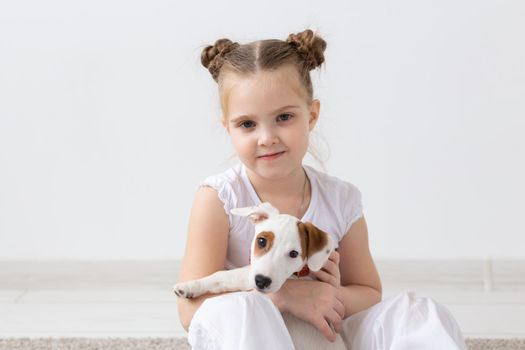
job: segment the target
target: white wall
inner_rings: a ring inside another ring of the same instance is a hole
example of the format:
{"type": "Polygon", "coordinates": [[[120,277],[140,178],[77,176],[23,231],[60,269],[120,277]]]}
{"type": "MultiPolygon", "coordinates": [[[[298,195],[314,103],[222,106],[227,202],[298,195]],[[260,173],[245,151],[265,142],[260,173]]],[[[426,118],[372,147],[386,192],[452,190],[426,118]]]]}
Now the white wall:
{"type": "Polygon", "coordinates": [[[378,258],[525,258],[524,186],[525,171],[525,1],[341,1],[322,5],[317,1],[214,2],[137,1],[109,0],[81,1],[0,1],[0,259],[158,259],[182,257],[189,211],[198,181],[227,167],[232,148],[219,123],[219,106],[215,84],[199,61],[201,48],[223,36],[241,42],[267,38],[281,38],[309,27],[317,30],[328,42],[326,67],[314,76],[323,108],[318,132],[332,150],[327,171],[357,185],[363,192],[373,254],[378,258]]]}

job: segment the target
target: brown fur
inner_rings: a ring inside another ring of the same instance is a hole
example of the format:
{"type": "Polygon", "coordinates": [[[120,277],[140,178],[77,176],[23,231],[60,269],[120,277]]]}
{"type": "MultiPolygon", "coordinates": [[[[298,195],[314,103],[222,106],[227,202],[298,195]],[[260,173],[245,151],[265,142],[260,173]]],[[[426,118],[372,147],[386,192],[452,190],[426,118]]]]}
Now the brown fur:
{"type": "Polygon", "coordinates": [[[297,224],[298,225],[299,233],[301,244],[301,255],[303,259],[307,258],[311,256],[325,247],[327,243],[327,234],[309,222],[304,223],[299,221],[297,224]]]}
{"type": "Polygon", "coordinates": [[[265,254],[269,251],[270,251],[273,245],[274,240],[275,236],[273,232],[269,231],[261,231],[257,236],[256,242],[254,248],[255,249],[254,254],[256,256],[261,256],[265,254]],[[265,238],[267,242],[266,246],[264,248],[260,248],[257,243],[258,238],[261,238],[259,237],[265,238]]]}

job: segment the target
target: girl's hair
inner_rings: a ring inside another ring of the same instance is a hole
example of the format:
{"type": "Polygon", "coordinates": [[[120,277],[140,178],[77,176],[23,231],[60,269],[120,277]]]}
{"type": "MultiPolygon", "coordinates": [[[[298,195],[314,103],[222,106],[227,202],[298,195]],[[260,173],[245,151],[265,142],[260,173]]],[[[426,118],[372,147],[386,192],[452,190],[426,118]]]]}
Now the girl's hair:
{"type": "Polygon", "coordinates": [[[324,52],[326,48],[326,41],[308,29],[296,34],[290,34],[286,40],[269,39],[257,41],[242,45],[225,38],[217,40],[214,45],[210,45],[204,48],[201,54],[201,62],[209,71],[214,79],[219,85],[219,90],[223,90],[221,76],[227,71],[243,75],[253,74],[261,70],[274,70],[286,64],[291,64],[296,67],[310,103],[313,98],[313,90],[310,75],[310,71],[320,66],[324,61],[324,52]]]}

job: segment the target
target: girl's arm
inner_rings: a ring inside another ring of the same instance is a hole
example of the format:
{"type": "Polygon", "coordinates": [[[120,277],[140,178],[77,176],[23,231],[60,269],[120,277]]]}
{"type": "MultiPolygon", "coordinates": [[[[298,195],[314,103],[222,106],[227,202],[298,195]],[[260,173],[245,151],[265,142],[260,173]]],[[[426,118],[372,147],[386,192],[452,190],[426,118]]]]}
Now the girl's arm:
{"type": "MultiPolygon", "coordinates": [[[[219,270],[224,270],[225,266],[228,239],[229,225],[228,217],[224,210],[223,204],[219,199],[216,190],[209,187],[201,187],[197,192],[190,214],[185,252],[180,271],[179,282],[196,279],[207,276],[219,270]]],[[[219,295],[217,294],[212,294],[193,299],[178,298],[178,309],[179,317],[184,328],[187,330],[194,314],[200,305],[209,297],[219,295]]]]}
{"type": "Polygon", "coordinates": [[[327,280],[328,275],[340,274],[340,292],[341,300],[345,306],[345,317],[349,316],[372,306],[380,301],[382,296],[382,288],[380,278],[372,258],[369,247],[368,238],[368,231],[365,218],[362,217],[353,224],[348,232],[339,243],[338,254],[339,252],[339,262],[329,262],[325,267],[325,271],[320,271],[316,276],[321,280],[337,284],[339,281],[327,280]]]}

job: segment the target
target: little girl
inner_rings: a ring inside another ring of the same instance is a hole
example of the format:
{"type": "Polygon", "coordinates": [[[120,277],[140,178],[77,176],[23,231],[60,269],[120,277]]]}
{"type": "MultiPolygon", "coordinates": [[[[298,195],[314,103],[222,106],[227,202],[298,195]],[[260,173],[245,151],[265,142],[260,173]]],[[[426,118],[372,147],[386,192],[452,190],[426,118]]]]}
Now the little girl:
{"type": "Polygon", "coordinates": [[[382,301],[381,282],[369,250],[367,227],[363,212],[360,192],[354,185],[302,164],[308,148],[310,134],[319,119],[320,100],[314,99],[310,71],[324,63],[325,41],[309,29],[289,36],[287,40],[262,40],[242,45],[223,38],[202,50],[201,61],[218,84],[222,113],[222,124],[229,135],[240,162],[226,171],[205,179],[197,191],[191,212],[185,253],[181,269],[180,281],[201,278],[219,270],[236,268],[249,264],[250,244],[255,230],[247,218],[231,215],[230,209],[269,202],[281,212],[312,223],[329,234],[338,247],[322,270],[311,274],[311,279],[289,279],[278,292],[267,296],[254,291],[206,295],[193,300],[178,298],[179,315],[193,349],[294,349],[294,342],[283,321],[282,313],[288,313],[313,325],[331,342],[340,334],[349,349],[467,349],[460,330],[447,309],[427,298],[416,297],[411,293],[403,293],[382,301]]]}

